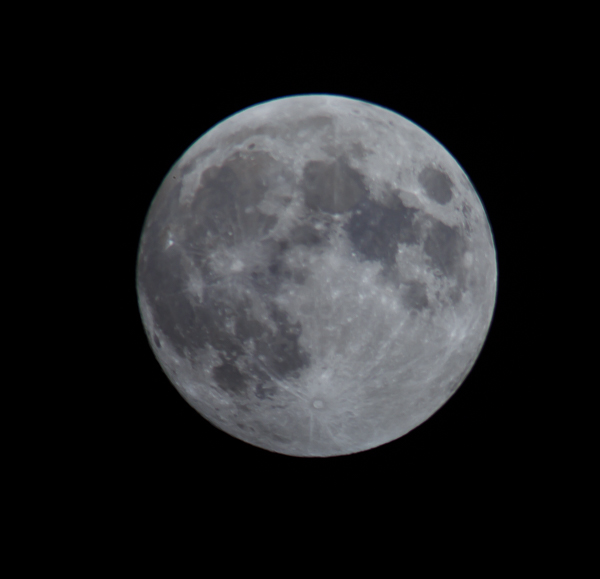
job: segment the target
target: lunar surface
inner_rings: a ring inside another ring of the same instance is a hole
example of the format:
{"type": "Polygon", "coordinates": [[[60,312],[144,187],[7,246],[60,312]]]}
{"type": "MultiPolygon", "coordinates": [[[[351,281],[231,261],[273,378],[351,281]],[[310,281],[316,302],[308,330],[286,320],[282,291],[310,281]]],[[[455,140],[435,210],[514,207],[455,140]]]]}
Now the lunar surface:
{"type": "Polygon", "coordinates": [[[424,422],[448,400],[471,370],[487,335],[495,305],[497,270],[494,243],[484,208],[471,182],[447,150],[421,128],[394,112],[363,101],[328,95],[286,97],[256,105],[228,118],[197,140],[174,165],[156,194],[143,227],[137,263],[137,290],[143,325],[161,367],[185,400],[212,424],[243,441],[274,452],[296,456],[335,456],[365,451],[401,437],[424,422]]]}

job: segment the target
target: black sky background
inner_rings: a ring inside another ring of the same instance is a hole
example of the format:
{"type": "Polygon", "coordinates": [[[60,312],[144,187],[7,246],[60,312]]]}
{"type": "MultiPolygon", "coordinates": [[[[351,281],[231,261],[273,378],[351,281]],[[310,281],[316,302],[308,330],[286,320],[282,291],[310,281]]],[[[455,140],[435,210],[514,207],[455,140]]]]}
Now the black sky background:
{"type": "Polygon", "coordinates": [[[594,72],[594,21],[582,6],[423,5],[423,14],[411,16],[408,10],[422,5],[182,4],[146,5],[24,6],[22,15],[8,10],[4,74],[4,195],[6,319],[16,318],[17,332],[9,324],[6,333],[3,469],[8,554],[20,567],[57,568],[84,577],[105,567],[109,574],[135,574],[166,559],[171,577],[182,560],[196,574],[272,571],[287,577],[303,564],[314,574],[339,574],[338,568],[366,559],[369,577],[381,575],[376,564],[388,558],[384,573],[404,574],[413,567],[430,576],[437,562],[446,574],[471,570],[478,576],[498,572],[538,575],[541,565],[556,574],[562,559],[568,576],[596,550],[593,541],[595,438],[595,367],[595,310],[595,246],[583,238],[594,235],[597,152],[587,141],[597,141],[594,72]],[[252,447],[213,427],[185,402],[164,375],[149,346],[138,310],[135,281],[138,245],[148,207],[164,176],[187,148],[214,125],[245,108],[270,99],[309,93],[327,93],[362,99],[398,112],[434,136],[463,167],[479,194],[491,224],[498,260],[497,302],[488,337],[473,369],[453,397],[430,419],[400,439],[356,455],[318,459],[288,457],[252,447]]]}
{"type": "Polygon", "coordinates": [[[102,337],[90,363],[101,386],[94,392],[92,434],[85,440],[86,474],[105,501],[143,510],[150,501],[200,508],[212,501],[227,501],[242,508],[315,513],[342,511],[351,502],[356,513],[381,510],[398,514],[421,503],[441,508],[448,503],[497,511],[515,501],[535,501],[537,474],[548,467],[538,397],[542,385],[536,378],[531,336],[540,313],[531,281],[537,275],[529,255],[536,250],[529,209],[531,155],[539,139],[538,77],[525,67],[518,67],[500,57],[485,62],[465,55],[457,61],[393,68],[388,62],[353,54],[297,55],[292,62],[270,56],[236,59],[230,63],[164,61],[158,50],[140,59],[107,64],[100,60],[97,74],[88,78],[81,94],[94,93],[84,114],[86,131],[96,131],[102,136],[93,165],[104,193],[95,196],[96,209],[105,219],[95,241],[105,249],[97,288],[103,299],[102,337]],[[426,422],[397,441],[356,455],[319,459],[288,457],[253,447],[213,427],[185,402],[163,373],[148,344],[139,313],[135,285],[137,248],[145,216],[155,193],[169,169],[194,141],[223,119],[247,107],[274,98],[307,93],[327,93],[362,99],[396,111],[422,127],[446,147],[466,172],[480,195],[492,228],[498,258],[498,287],[496,307],[489,334],[474,368],[452,398],[426,422]]]}

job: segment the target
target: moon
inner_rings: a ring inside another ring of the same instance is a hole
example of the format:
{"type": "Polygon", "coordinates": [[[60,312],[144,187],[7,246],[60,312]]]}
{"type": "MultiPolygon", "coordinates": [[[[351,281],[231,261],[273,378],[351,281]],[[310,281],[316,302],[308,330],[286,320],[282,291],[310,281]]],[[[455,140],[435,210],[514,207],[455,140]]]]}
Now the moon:
{"type": "Polygon", "coordinates": [[[432,416],[456,391],[474,364],[489,331],[496,299],[497,269],[493,236],[482,202],[463,169],[441,144],[417,125],[391,110],[360,100],[330,95],[302,95],[267,101],[232,115],[199,138],[171,168],[153,199],[142,230],[138,254],[136,282],[141,318],[151,347],[162,369],[183,398],[214,426],[251,445],[284,455],[324,457],[363,452],[402,437],[432,416]]]}

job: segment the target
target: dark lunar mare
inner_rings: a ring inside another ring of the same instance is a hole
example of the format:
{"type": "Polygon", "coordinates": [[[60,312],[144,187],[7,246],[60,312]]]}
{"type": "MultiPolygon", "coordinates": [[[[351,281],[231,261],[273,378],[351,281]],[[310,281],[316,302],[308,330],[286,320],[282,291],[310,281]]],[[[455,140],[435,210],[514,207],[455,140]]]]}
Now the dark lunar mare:
{"type": "Polygon", "coordinates": [[[385,206],[366,197],[355,206],[350,219],[345,227],[353,247],[367,260],[382,262],[386,268],[390,269],[395,266],[398,243],[413,244],[418,243],[418,230],[414,222],[414,217],[417,210],[405,206],[400,199],[396,199],[391,206],[385,206]]]}
{"type": "Polygon", "coordinates": [[[186,348],[196,346],[198,342],[194,325],[197,316],[195,305],[187,291],[188,276],[185,272],[185,264],[180,253],[176,250],[168,253],[161,248],[155,248],[159,245],[159,240],[148,235],[146,239],[147,243],[141,256],[138,274],[138,283],[149,304],[156,325],[168,338],[179,355],[183,356],[186,348]]]}
{"type": "Polygon", "coordinates": [[[278,174],[281,166],[268,153],[256,152],[251,154],[243,155],[236,153],[220,166],[207,168],[202,174],[201,183],[190,206],[180,217],[183,222],[182,230],[186,235],[184,242],[198,251],[207,251],[222,246],[229,246],[262,238],[273,228],[277,221],[276,217],[262,213],[258,208],[270,186],[270,180],[278,174]]]}
{"type": "MultiPolygon", "coordinates": [[[[289,278],[299,281],[299,274],[286,267],[281,255],[287,247],[285,243],[267,239],[267,235],[277,221],[275,217],[261,213],[257,208],[269,187],[269,179],[277,175],[280,168],[269,154],[253,152],[252,156],[234,155],[219,167],[211,167],[204,171],[200,185],[188,209],[179,206],[179,184],[155,203],[149,217],[140,255],[138,282],[149,303],[156,326],[161,330],[179,355],[192,360],[209,346],[217,352],[221,363],[213,369],[213,377],[220,388],[234,395],[246,394],[251,386],[259,400],[272,396],[276,389],[271,379],[297,375],[298,371],[309,363],[309,358],[297,342],[302,330],[300,323],[292,323],[286,312],[277,307],[271,298],[281,283],[289,278]],[[265,267],[257,266],[249,277],[240,276],[233,281],[219,278],[211,269],[208,257],[213,249],[256,241],[263,254],[270,256],[265,267]],[[260,299],[270,318],[264,323],[254,318],[249,298],[240,298],[240,287],[245,284],[253,299],[260,299]],[[194,295],[188,288],[192,263],[202,274],[202,295],[194,295]],[[168,231],[177,239],[171,246],[167,245],[167,232],[159,224],[169,223],[168,231]]],[[[310,229],[296,233],[305,237],[307,243],[314,243],[310,229]]]]}
{"type": "Polygon", "coordinates": [[[453,195],[451,188],[453,184],[451,180],[447,174],[432,166],[428,166],[421,171],[418,178],[419,182],[423,186],[428,197],[441,205],[445,205],[451,200],[453,195]]]}
{"type": "Polygon", "coordinates": [[[357,171],[348,165],[344,158],[340,158],[332,162],[320,161],[310,161],[304,166],[301,184],[307,207],[316,211],[320,210],[329,213],[343,213],[351,208],[369,192],[365,185],[363,176],[357,171]]]}
{"type": "Polygon", "coordinates": [[[402,285],[401,291],[404,302],[410,309],[421,311],[429,305],[425,283],[402,280],[401,272],[397,271],[396,257],[398,252],[398,244],[413,245],[423,242],[423,249],[433,268],[442,276],[454,281],[454,286],[449,292],[450,300],[454,303],[459,302],[465,288],[466,272],[463,262],[464,255],[467,249],[467,241],[457,226],[451,227],[432,217],[417,219],[420,210],[408,207],[397,196],[392,195],[385,205],[368,198],[363,199],[353,208],[351,216],[345,227],[352,245],[362,257],[368,260],[383,263],[383,276],[402,285]],[[423,222],[428,223],[424,228],[423,222]]]}
{"type": "Polygon", "coordinates": [[[414,280],[403,284],[402,298],[407,307],[412,310],[422,311],[424,309],[429,305],[425,283],[414,280]]]}
{"type": "Polygon", "coordinates": [[[461,261],[465,251],[465,243],[457,227],[451,227],[437,220],[432,220],[432,226],[427,235],[424,246],[425,253],[430,257],[434,267],[438,267],[446,277],[456,277],[462,269],[461,266],[461,261]]]}

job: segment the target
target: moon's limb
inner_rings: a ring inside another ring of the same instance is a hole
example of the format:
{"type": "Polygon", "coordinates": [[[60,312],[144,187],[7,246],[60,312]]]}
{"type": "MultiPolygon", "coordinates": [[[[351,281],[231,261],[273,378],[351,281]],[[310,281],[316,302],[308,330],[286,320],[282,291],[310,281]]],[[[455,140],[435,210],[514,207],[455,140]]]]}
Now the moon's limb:
{"type": "Polygon", "coordinates": [[[480,199],[458,163],[430,135],[401,116],[371,104],[340,97],[315,95],[275,100],[247,109],[219,124],[190,147],[165,178],[150,208],[140,243],[137,286],[143,322],[158,361],[184,398],[213,424],[236,437],[268,450],[298,456],[332,456],[362,451],[396,439],[422,423],[446,402],[472,367],[487,335],[495,302],[497,262],[490,228],[480,199]]]}

